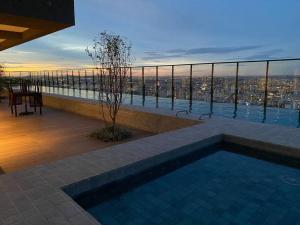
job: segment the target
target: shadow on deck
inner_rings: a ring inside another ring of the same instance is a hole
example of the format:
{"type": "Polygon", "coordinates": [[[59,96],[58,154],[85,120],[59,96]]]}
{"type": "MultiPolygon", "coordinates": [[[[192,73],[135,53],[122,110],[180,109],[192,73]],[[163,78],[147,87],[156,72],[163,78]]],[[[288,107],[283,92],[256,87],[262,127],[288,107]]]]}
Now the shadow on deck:
{"type": "Polygon", "coordinates": [[[0,167],[0,175],[1,175],[5,174],[4,170],[0,167]]]}

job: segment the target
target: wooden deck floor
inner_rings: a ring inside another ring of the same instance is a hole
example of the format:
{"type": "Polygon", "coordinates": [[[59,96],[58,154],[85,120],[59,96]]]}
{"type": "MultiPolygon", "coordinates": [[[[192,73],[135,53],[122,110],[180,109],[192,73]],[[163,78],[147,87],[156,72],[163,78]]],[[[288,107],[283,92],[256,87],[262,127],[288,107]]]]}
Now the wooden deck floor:
{"type": "MultiPolygon", "coordinates": [[[[68,113],[47,108],[44,109],[44,114],[41,116],[38,114],[22,117],[17,117],[12,116],[6,102],[0,103],[0,173],[8,173],[37,165],[46,163],[64,158],[69,156],[107,147],[113,145],[112,143],[108,143],[92,139],[87,135],[94,130],[104,126],[103,122],[97,120],[79,116],[74,114],[68,113]]],[[[133,137],[128,141],[152,135],[145,132],[135,130],[133,137]]],[[[114,144],[121,144],[119,142],[114,144]]]]}

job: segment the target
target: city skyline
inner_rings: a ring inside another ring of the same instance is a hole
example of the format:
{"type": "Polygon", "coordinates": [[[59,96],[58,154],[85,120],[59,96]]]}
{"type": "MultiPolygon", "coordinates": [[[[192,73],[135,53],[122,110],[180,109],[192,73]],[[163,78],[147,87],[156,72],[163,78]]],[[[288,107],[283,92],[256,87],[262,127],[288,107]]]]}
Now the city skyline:
{"type": "Polygon", "coordinates": [[[69,29],[5,51],[0,54],[0,62],[5,64],[8,69],[13,70],[48,69],[52,68],[83,67],[92,65],[84,51],[87,45],[91,43],[96,34],[104,30],[112,31],[128,38],[133,43],[133,54],[136,59],[135,64],[150,64],[198,62],[223,60],[280,58],[285,57],[297,57],[300,49],[298,37],[300,33],[299,29],[295,29],[299,22],[298,9],[300,5],[299,1],[291,0],[283,2],[278,0],[270,2],[262,2],[257,0],[246,3],[235,0],[231,0],[229,4],[217,0],[211,1],[202,1],[190,0],[188,5],[186,2],[165,0],[142,1],[132,0],[124,1],[92,0],[82,1],[76,0],[77,26],[69,29]]]}

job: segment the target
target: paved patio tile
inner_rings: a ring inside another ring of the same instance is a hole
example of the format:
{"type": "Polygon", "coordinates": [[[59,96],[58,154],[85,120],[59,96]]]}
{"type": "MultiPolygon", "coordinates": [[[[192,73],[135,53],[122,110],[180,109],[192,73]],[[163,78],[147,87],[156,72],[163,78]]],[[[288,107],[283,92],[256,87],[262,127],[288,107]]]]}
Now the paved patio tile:
{"type": "MultiPolygon", "coordinates": [[[[205,120],[203,124],[141,139],[93,151],[89,151],[79,155],[74,156],[14,173],[0,176],[0,225],[18,224],[23,225],[33,225],[37,224],[56,225],[95,225],[99,223],[81,208],[68,196],[61,189],[71,186],[74,193],[90,189],[113,180],[118,179],[169,159],[201,147],[223,140],[224,137],[231,141],[242,142],[247,144],[260,143],[262,147],[268,147],[273,145],[282,146],[281,151],[286,155],[293,149],[293,154],[300,156],[300,134],[298,129],[252,123],[228,119],[213,118],[205,120]],[[188,148],[181,148],[185,146],[191,146],[188,148]]],[[[202,207],[210,207],[204,199],[202,207]]],[[[225,204],[219,207],[227,207],[225,204]]],[[[210,193],[212,198],[214,193],[210,193]]],[[[271,219],[266,217],[266,221],[271,219]]]]}

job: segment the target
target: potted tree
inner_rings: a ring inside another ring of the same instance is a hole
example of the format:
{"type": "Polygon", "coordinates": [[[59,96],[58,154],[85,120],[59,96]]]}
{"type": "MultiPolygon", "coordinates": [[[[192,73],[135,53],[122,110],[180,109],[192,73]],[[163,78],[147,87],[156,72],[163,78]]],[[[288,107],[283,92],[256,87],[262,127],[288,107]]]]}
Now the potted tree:
{"type": "Polygon", "coordinates": [[[117,121],[118,113],[124,96],[123,94],[125,90],[128,72],[131,65],[131,44],[124,38],[119,35],[102,31],[99,36],[94,39],[92,46],[87,48],[86,52],[93,62],[97,70],[97,72],[100,78],[100,88],[98,101],[101,108],[100,112],[103,120],[105,121],[106,127],[91,134],[91,136],[105,141],[118,141],[130,137],[131,133],[128,129],[118,126],[117,121]]]}

